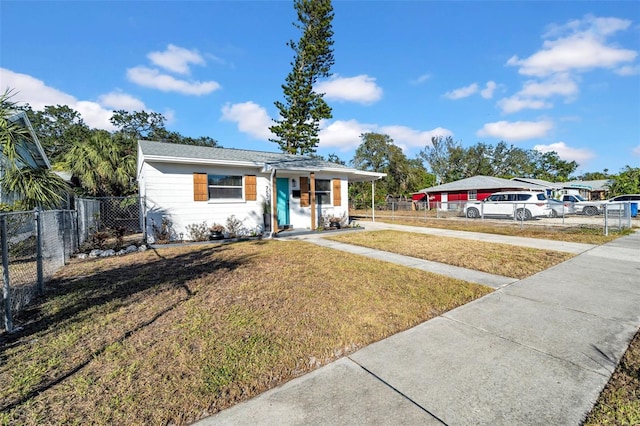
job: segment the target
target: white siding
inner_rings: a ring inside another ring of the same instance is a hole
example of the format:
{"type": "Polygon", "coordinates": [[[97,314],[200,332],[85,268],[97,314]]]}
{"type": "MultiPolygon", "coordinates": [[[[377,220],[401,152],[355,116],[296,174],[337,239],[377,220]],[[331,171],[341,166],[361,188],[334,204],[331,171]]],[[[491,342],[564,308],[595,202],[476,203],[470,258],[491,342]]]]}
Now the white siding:
{"type": "Polygon", "coordinates": [[[208,227],[215,223],[226,225],[227,218],[233,215],[242,221],[244,226],[248,230],[255,230],[262,227],[263,222],[261,201],[267,192],[269,175],[260,174],[257,170],[227,167],[223,168],[217,167],[162,163],[144,163],[139,181],[141,186],[140,193],[146,196],[147,210],[146,214],[148,235],[153,235],[152,225],[160,226],[163,217],[168,218],[172,224],[174,238],[180,238],[180,232],[185,240],[190,239],[186,229],[187,225],[201,223],[206,220],[208,227]],[[234,175],[257,175],[257,201],[220,202],[214,201],[194,201],[194,192],[193,173],[200,173],[234,175]]]}
{"type": "MultiPolygon", "coordinates": [[[[140,166],[140,172],[138,177],[140,195],[146,196],[146,219],[147,235],[153,236],[153,224],[160,227],[163,216],[171,221],[174,239],[179,239],[181,233],[183,239],[190,240],[186,227],[191,224],[198,224],[204,221],[210,226],[215,223],[226,225],[227,218],[232,215],[241,220],[247,230],[261,230],[263,226],[263,218],[262,203],[265,197],[271,197],[270,174],[260,173],[260,169],[254,169],[239,167],[227,167],[187,164],[153,163],[143,162],[140,166]],[[257,186],[257,201],[224,202],[212,201],[194,201],[193,173],[232,175],[255,175],[257,186]]],[[[294,229],[311,229],[311,207],[300,207],[300,198],[292,198],[291,177],[299,181],[300,176],[310,177],[307,173],[290,173],[286,174],[279,172],[276,177],[289,177],[290,201],[290,223],[294,229]]],[[[341,206],[317,206],[316,211],[317,215],[316,226],[318,226],[321,215],[330,216],[348,216],[348,182],[346,176],[341,176],[317,173],[316,179],[341,179],[341,206]]]]}

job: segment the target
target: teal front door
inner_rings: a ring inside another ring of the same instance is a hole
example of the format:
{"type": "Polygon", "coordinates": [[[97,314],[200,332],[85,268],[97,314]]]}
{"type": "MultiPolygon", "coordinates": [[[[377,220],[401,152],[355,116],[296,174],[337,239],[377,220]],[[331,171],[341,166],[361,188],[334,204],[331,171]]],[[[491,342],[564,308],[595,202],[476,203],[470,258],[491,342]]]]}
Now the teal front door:
{"type": "Polygon", "coordinates": [[[277,211],[278,227],[282,227],[289,224],[290,217],[289,216],[289,178],[276,178],[277,200],[277,211]]]}

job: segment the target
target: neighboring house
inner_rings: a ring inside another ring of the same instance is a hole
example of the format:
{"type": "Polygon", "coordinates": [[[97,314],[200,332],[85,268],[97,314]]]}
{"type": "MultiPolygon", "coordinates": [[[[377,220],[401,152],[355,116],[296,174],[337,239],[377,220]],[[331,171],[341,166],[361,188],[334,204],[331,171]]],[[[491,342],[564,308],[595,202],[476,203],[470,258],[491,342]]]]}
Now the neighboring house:
{"type": "Polygon", "coordinates": [[[540,179],[528,178],[522,178],[516,177],[511,179],[515,181],[528,183],[531,184],[536,185],[544,190],[547,196],[551,198],[559,192],[562,187],[563,183],[555,183],[540,179]]]}
{"type": "Polygon", "coordinates": [[[461,210],[467,201],[479,201],[485,199],[494,192],[526,190],[533,191],[545,191],[545,188],[537,184],[519,181],[486,176],[474,176],[468,178],[428,188],[423,189],[413,194],[412,198],[414,202],[428,202],[429,208],[435,208],[439,206],[442,210],[461,210]]]}
{"type": "Polygon", "coordinates": [[[311,157],[256,151],[183,145],[150,141],[139,141],[137,175],[140,196],[144,197],[146,233],[153,237],[153,226],[160,227],[163,219],[171,225],[173,238],[190,239],[186,226],[205,222],[210,226],[215,223],[225,225],[228,217],[233,216],[242,221],[245,230],[264,230],[265,219],[263,213],[267,214],[271,223],[277,223],[271,233],[287,228],[304,229],[316,229],[322,217],[335,216],[348,217],[348,182],[372,182],[386,176],[382,173],[362,171],[311,157]]]}
{"type": "MultiPolygon", "coordinates": [[[[17,146],[18,155],[23,161],[17,166],[21,167],[28,166],[35,168],[44,168],[51,169],[50,163],[40,143],[28,118],[26,113],[21,111],[7,118],[11,122],[16,123],[27,129],[31,136],[31,140],[22,138],[18,141],[17,146]]],[[[12,204],[19,198],[14,194],[9,194],[3,193],[0,187],[0,203],[12,204]]],[[[0,178],[3,174],[7,166],[7,159],[2,152],[2,148],[0,146],[0,178]]]]}
{"type": "Polygon", "coordinates": [[[601,200],[605,199],[607,194],[609,191],[609,186],[613,181],[604,178],[603,180],[577,181],[572,181],[560,183],[561,187],[560,193],[564,194],[579,195],[588,200],[601,200]]]}

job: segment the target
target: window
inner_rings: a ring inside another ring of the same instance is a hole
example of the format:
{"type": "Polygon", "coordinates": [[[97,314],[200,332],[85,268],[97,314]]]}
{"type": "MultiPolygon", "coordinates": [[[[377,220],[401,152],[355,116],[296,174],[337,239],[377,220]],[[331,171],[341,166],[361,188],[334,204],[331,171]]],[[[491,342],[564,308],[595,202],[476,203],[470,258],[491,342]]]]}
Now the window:
{"type": "Polygon", "coordinates": [[[477,190],[469,190],[467,196],[468,194],[468,200],[477,200],[477,190]]]}
{"type": "Polygon", "coordinates": [[[315,179],[315,187],[316,205],[332,205],[331,194],[331,180],[315,179]]]}
{"type": "Polygon", "coordinates": [[[243,196],[243,181],[242,176],[216,175],[209,174],[208,177],[208,191],[209,199],[238,199],[242,200],[243,196]]]}

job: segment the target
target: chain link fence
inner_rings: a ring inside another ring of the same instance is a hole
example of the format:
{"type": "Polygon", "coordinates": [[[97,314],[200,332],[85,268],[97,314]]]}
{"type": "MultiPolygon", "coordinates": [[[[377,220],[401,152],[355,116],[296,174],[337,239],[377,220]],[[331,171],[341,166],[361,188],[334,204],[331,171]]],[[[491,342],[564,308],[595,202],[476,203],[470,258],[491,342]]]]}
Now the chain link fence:
{"type": "Polygon", "coordinates": [[[13,328],[13,315],[21,310],[37,296],[44,293],[44,283],[50,280],[54,274],[78,248],[76,212],[69,210],[52,210],[47,211],[12,212],[0,214],[0,242],[2,261],[3,293],[3,303],[0,309],[6,330],[10,332],[13,328]]]}
{"type": "Polygon", "coordinates": [[[351,219],[355,218],[376,219],[396,221],[426,221],[434,219],[439,219],[474,222],[479,220],[488,223],[504,223],[508,221],[514,222],[521,227],[530,226],[540,226],[587,227],[601,229],[605,235],[612,231],[616,231],[640,225],[637,214],[637,206],[629,202],[622,202],[609,206],[605,205],[599,215],[593,216],[569,213],[573,210],[562,207],[551,217],[527,217],[526,210],[534,210],[528,208],[527,203],[517,203],[507,206],[510,210],[502,216],[497,215],[485,214],[485,203],[473,204],[477,211],[476,217],[468,217],[465,207],[472,205],[468,201],[428,202],[406,201],[393,201],[384,203],[379,203],[372,209],[371,204],[365,204],[351,203],[349,214],[351,219]]]}
{"type": "Polygon", "coordinates": [[[107,231],[122,235],[128,235],[142,232],[142,208],[141,197],[75,198],[75,210],[58,210],[0,213],[0,247],[2,262],[0,270],[3,278],[3,301],[0,311],[4,320],[5,331],[13,331],[13,316],[20,311],[37,296],[45,293],[45,283],[49,282],[53,276],[94,233],[107,231]]]}
{"type": "Polygon", "coordinates": [[[84,243],[92,233],[97,231],[114,230],[124,235],[139,233],[143,232],[144,227],[142,210],[144,205],[144,201],[143,197],[135,196],[127,197],[108,197],[86,198],[76,198],[75,204],[78,215],[78,230],[80,238],[80,244],[84,243]]]}

